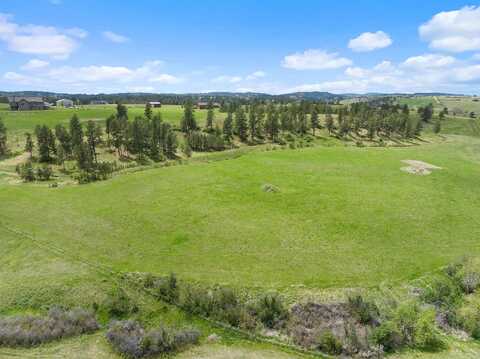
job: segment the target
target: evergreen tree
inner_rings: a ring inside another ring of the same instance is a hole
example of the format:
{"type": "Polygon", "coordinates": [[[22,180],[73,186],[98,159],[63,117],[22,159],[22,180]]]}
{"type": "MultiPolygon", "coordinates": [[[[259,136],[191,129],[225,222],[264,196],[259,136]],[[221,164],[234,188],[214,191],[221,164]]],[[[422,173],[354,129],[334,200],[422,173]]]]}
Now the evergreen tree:
{"type": "Polygon", "coordinates": [[[248,119],[248,124],[250,135],[251,141],[253,142],[257,136],[257,115],[255,107],[252,106],[250,109],[248,119]]]}
{"type": "Polygon", "coordinates": [[[97,162],[97,155],[96,148],[99,143],[99,139],[97,135],[97,126],[96,126],[94,121],[90,120],[89,120],[87,124],[86,133],[87,139],[87,143],[89,147],[89,150],[92,155],[95,162],[96,164],[97,162]]]}
{"type": "Polygon", "coordinates": [[[29,153],[30,155],[30,160],[32,159],[33,155],[34,144],[32,138],[31,134],[27,132],[25,135],[26,136],[25,143],[25,151],[29,153]]]}
{"type": "Polygon", "coordinates": [[[184,114],[181,123],[181,128],[182,132],[187,133],[188,133],[197,129],[197,126],[195,118],[194,113],[193,105],[191,101],[187,101],[184,105],[184,114]]]}
{"type": "Polygon", "coordinates": [[[152,118],[152,108],[150,102],[147,102],[145,107],[144,114],[146,119],[151,120],[152,118]]]}
{"type": "Polygon", "coordinates": [[[82,143],[76,146],[74,150],[74,155],[77,162],[78,169],[88,172],[92,170],[93,166],[93,155],[88,144],[82,142],[82,143]]]}
{"type": "Polygon", "coordinates": [[[267,113],[267,117],[265,125],[265,129],[269,137],[272,142],[276,141],[277,139],[280,128],[280,126],[278,118],[278,113],[275,107],[273,105],[268,107],[267,113]]]}
{"type": "Polygon", "coordinates": [[[319,127],[319,119],[317,110],[316,106],[314,106],[311,113],[311,127],[313,135],[314,136],[315,136],[315,132],[319,127]]]}
{"type": "Polygon", "coordinates": [[[116,118],[119,119],[124,118],[128,119],[128,111],[126,106],[118,102],[117,104],[116,111],[116,118]]]}
{"type": "Polygon", "coordinates": [[[83,131],[82,126],[77,115],[75,114],[71,117],[70,124],[70,133],[72,148],[74,148],[77,146],[81,145],[83,142],[83,131]]]}
{"type": "Polygon", "coordinates": [[[209,107],[207,112],[206,125],[206,131],[210,133],[212,133],[214,129],[213,130],[214,118],[214,110],[212,105],[210,102],[209,107]]]}
{"type": "Polygon", "coordinates": [[[231,112],[228,112],[227,115],[226,119],[224,120],[223,127],[223,132],[225,140],[229,142],[233,139],[233,116],[231,112]]]}
{"type": "Polygon", "coordinates": [[[0,156],[4,156],[8,153],[7,142],[7,129],[3,122],[3,121],[0,117],[0,156]]]}
{"type": "Polygon", "coordinates": [[[236,132],[242,142],[246,142],[248,139],[248,129],[246,116],[244,110],[242,106],[239,106],[236,112],[235,113],[235,126],[236,132]]]}
{"type": "Polygon", "coordinates": [[[178,147],[177,141],[176,134],[171,130],[169,130],[166,137],[166,154],[168,158],[174,159],[176,157],[177,145],[178,147]]]}
{"type": "Polygon", "coordinates": [[[69,132],[66,129],[63,125],[59,124],[55,126],[55,134],[61,145],[66,156],[67,156],[71,155],[72,151],[72,139],[69,132]]]}
{"type": "Polygon", "coordinates": [[[161,115],[158,112],[153,118],[151,122],[151,135],[150,140],[151,138],[150,149],[150,158],[155,161],[160,161],[163,155],[163,131],[161,115]]]}
{"type": "Polygon", "coordinates": [[[35,132],[37,139],[37,145],[39,156],[39,162],[50,162],[52,159],[52,149],[55,145],[54,140],[53,142],[54,137],[53,133],[47,126],[43,125],[44,126],[36,126],[35,132]]]}
{"type": "Polygon", "coordinates": [[[326,127],[329,133],[330,134],[331,134],[334,128],[334,122],[333,117],[330,112],[327,112],[326,117],[325,123],[325,127],[326,127]]]}
{"type": "Polygon", "coordinates": [[[60,144],[58,144],[57,147],[57,164],[61,165],[63,170],[65,171],[65,165],[66,155],[64,151],[63,146],[60,144]]]}

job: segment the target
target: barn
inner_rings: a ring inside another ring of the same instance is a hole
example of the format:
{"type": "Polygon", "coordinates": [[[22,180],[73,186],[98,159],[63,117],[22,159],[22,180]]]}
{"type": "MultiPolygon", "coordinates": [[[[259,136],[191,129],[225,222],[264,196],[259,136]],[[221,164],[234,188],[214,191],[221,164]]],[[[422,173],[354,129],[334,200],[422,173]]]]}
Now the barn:
{"type": "Polygon", "coordinates": [[[11,110],[16,111],[42,110],[45,110],[49,108],[49,104],[44,101],[42,97],[34,96],[13,96],[8,98],[11,110]]]}
{"type": "Polygon", "coordinates": [[[152,101],[148,102],[152,108],[160,108],[162,106],[161,103],[162,102],[155,101],[152,101]]]}

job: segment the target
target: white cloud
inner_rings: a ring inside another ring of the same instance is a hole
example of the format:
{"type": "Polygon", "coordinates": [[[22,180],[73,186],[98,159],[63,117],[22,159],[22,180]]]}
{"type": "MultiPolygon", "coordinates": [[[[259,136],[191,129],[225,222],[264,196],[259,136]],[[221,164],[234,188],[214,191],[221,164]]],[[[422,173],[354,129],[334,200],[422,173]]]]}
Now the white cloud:
{"type": "Polygon", "coordinates": [[[160,74],[148,80],[151,82],[161,83],[164,84],[177,84],[183,81],[182,79],[172,75],[168,74],[160,74]]]}
{"type": "Polygon", "coordinates": [[[427,69],[425,70],[431,69],[445,67],[449,66],[455,63],[456,59],[451,56],[447,56],[436,54],[424,54],[426,55],[415,56],[407,58],[402,64],[402,66],[415,69],[427,69]]]}
{"type": "Polygon", "coordinates": [[[86,31],[78,28],[63,30],[52,27],[32,25],[28,25],[22,26],[12,22],[12,16],[0,13],[0,41],[4,41],[10,51],[28,54],[41,55],[46,55],[60,59],[65,59],[77,48],[78,44],[72,37],[81,38],[87,36],[86,31]]]}
{"type": "Polygon", "coordinates": [[[375,66],[374,67],[373,69],[376,71],[387,73],[393,72],[396,70],[395,67],[390,61],[385,60],[375,66]]]}
{"type": "Polygon", "coordinates": [[[387,47],[391,45],[392,41],[389,35],[382,31],[378,31],[374,33],[370,32],[365,32],[353,39],[349,41],[348,47],[354,51],[359,52],[366,52],[387,47]]]}
{"type": "Polygon", "coordinates": [[[338,53],[330,53],[323,50],[315,49],[310,49],[301,53],[297,53],[285,56],[281,66],[286,68],[298,70],[314,70],[335,69],[351,65],[352,61],[349,58],[339,57],[338,53]]]}
{"type": "Polygon", "coordinates": [[[22,70],[28,70],[26,71],[41,69],[46,67],[50,64],[48,63],[50,62],[37,59],[30,59],[26,64],[21,67],[22,70]]]}
{"type": "Polygon", "coordinates": [[[213,79],[212,78],[212,82],[221,83],[237,83],[241,81],[242,81],[242,77],[238,76],[234,76],[222,75],[223,76],[219,76],[213,79]]]}
{"type": "Polygon", "coordinates": [[[246,76],[246,79],[249,80],[254,80],[260,78],[262,78],[266,76],[266,73],[263,71],[256,71],[246,76]]]}
{"type": "Polygon", "coordinates": [[[34,59],[25,64],[21,69],[30,73],[12,72],[8,72],[3,75],[3,78],[7,83],[21,85],[35,85],[35,89],[42,88],[59,90],[68,88],[72,91],[85,91],[85,89],[94,89],[93,92],[107,91],[107,89],[112,89],[114,93],[120,89],[129,89],[135,92],[144,91],[153,91],[155,84],[170,85],[175,85],[184,81],[185,79],[159,71],[163,64],[161,60],[147,61],[142,66],[135,68],[121,66],[99,65],[82,66],[78,67],[74,66],[64,66],[54,67],[45,61],[34,59]]]}
{"type": "Polygon", "coordinates": [[[115,33],[111,31],[104,31],[102,34],[104,38],[112,42],[117,43],[124,43],[129,41],[130,40],[128,37],[115,33]]]}
{"type": "Polygon", "coordinates": [[[368,75],[368,70],[358,67],[348,67],[345,71],[345,73],[347,76],[360,78],[364,77],[368,75]]]}
{"type": "Polygon", "coordinates": [[[480,49],[480,7],[471,6],[467,6],[458,10],[441,12],[433,16],[427,23],[423,24],[419,27],[419,31],[421,38],[429,42],[431,48],[455,52],[462,52],[480,49]]]}
{"type": "Polygon", "coordinates": [[[320,91],[324,91],[336,93],[362,93],[368,91],[367,82],[363,80],[339,80],[337,81],[328,81],[317,83],[305,84],[299,85],[289,89],[288,92],[301,92],[320,91]]]}

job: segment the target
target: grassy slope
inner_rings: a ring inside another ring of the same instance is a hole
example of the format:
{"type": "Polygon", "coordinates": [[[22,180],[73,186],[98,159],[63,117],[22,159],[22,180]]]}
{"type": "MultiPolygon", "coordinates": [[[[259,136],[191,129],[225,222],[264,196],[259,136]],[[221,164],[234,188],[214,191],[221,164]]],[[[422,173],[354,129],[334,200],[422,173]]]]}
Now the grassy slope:
{"type": "Polygon", "coordinates": [[[309,287],[340,287],[374,285],[383,280],[404,280],[418,276],[466,253],[480,253],[477,243],[480,227],[478,208],[480,176],[478,152],[479,141],[464,139],[458,142],[397,149],[322,147],[248,154],[236,160],[158,169],[117,177],[110,181],[83,186],[51,189],[26,185],[0,187],[0,202],[8,209],[1,219],[12,226],[34,234],[40,239],[49,240],[78,255],[111,265],[120,270],[165,273],[173,270],[184,277],[212,282],[226,282],[234,285],[282,288],[293,285],[305,285],[309,287]],[[419,159],[446,168],[426,177],[409,175],[400,171],[401,159],[419,159]],[[282,189],[279,194],[263,193],[260,187],[270,182],[282,189]]]}
{"type": "MultiPolygon", "coordinates": [[[[23,150],[24,142],[23,137],[24,133],[28,131],[32,132],[37,124],[45,124],[52,128],[59,123],[67,125],[73,114],[76,113],[82,121],[93,120],[104,121],[107,117],[115,112],[115,105],[89,105],[74,109],[62,109],[62,108],[43,111],[11,111],[4,107],[0,107],[0,118],[2,118],[9,132],[9,145],[13,152],[23,150]]],[[[183,112],[182,106],[170,105],[165,105],[159,109],[151,109],[155,113],[160,112],[164,121],[179,125],[183,112]]],[[[144,113],[144,105],[128,105],[129,115],[131,119],[144,113]]],[[[203,125],[206,118],[207,110],[196,110],[195,114],[199,125],[203,125]]],[[[219,120],[224,119],[224,114],[217,112],[215,117],[219,120]]]]}

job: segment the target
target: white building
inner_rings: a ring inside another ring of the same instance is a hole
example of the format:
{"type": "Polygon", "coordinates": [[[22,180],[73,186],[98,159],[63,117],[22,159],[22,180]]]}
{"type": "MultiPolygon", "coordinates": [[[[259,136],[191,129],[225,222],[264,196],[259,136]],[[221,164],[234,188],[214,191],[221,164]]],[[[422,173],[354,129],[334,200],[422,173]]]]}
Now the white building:
{"type": "Polygon", "coordinates": [[[56,101],[56,106],[59,107],[70,108],[74,107],[74,102],[72,100],[68,99],[61,99],[56,101]]]}

